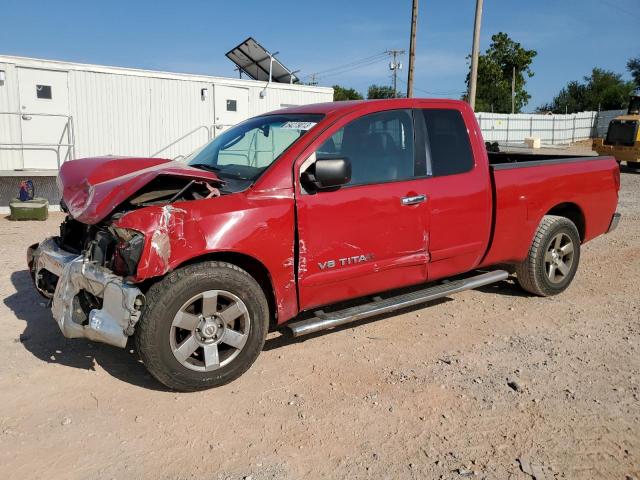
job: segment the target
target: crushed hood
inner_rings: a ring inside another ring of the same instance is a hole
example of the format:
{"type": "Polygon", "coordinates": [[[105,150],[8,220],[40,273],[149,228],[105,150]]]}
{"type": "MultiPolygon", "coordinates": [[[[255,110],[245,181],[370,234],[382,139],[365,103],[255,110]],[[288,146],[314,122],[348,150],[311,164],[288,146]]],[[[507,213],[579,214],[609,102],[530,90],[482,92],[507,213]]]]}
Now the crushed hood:
{"type": "Polygon", "coordinates": [[[166,159],[118,157],[105,157],[87,158],[65,162],[60,169],[58,177],[58,186],[63,200],[71,216],[82,223],[95,224],[104,219],[119,205],[158,176],[173,176],[208,181],[215,185],[219,185],[223,183],[214,173],[190,167],[183,163],[166,159]]]}

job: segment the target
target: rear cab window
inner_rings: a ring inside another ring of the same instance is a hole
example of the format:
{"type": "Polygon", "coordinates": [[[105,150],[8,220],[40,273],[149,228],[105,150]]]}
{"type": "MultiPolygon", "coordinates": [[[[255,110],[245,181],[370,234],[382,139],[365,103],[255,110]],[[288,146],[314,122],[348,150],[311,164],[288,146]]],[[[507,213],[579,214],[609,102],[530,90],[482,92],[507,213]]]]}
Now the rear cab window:
{"type": "Polygon", "coordinates": [[[421,109],[424,131],[424,146],[426,158],[426,175],[435,177],[460,174],[473,170],[474,159],[467,129],[461,114],[457,109],[421,109]]]}

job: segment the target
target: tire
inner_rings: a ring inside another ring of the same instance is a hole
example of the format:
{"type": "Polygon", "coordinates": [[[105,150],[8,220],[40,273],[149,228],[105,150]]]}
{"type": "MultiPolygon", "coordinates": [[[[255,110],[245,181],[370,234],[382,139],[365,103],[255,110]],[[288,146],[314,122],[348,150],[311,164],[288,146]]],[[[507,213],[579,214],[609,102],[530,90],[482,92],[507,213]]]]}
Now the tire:
{"type": "Polygon", "coordinates": [[[516,265],[516,274],[519,285],[525,290],[539,296],[549,296],[556,295],[564,291],[571,283],[576,273],[580,258],[580,235],[574,223],[564,217],[548,215],[542,219],[536,232],[527,257],[524,261],[516,265]]]}
{"type": "Polygon", "coordinates": [[[629,168],[636,169],[640,169],[640,162],[637,162],[627,161],[627,165],[629,168]]]}
{"type": "Polygon", "coordinates": [[[141,319],[136,326],[135,340],[139,356],[150,373],[165,386],[178,391],[196,391],[223,385],[234,380],[244,373],[254,363],[263,347],[269,326],[269,308],[262,288],[247,272],[230,263],[210,261],[184,267],[171,273],[148,290],[141,319]]]}

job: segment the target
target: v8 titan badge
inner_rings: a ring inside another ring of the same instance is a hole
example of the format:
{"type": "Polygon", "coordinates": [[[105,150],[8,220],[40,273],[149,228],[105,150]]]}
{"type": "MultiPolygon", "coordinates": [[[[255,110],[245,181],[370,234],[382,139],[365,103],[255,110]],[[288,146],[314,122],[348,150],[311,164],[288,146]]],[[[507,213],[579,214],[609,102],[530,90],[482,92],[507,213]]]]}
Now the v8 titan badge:
{"type": "Polygon", "coordinates": [[[374,257],[373,254],[363,254],[354,256],[341,258],[334,260],[329,260],[322,262],[318,263],[320,270],[325,270],[334,268],[339,267],[343,267],[351,265],[358,264],[373,260],[374,257]]]}

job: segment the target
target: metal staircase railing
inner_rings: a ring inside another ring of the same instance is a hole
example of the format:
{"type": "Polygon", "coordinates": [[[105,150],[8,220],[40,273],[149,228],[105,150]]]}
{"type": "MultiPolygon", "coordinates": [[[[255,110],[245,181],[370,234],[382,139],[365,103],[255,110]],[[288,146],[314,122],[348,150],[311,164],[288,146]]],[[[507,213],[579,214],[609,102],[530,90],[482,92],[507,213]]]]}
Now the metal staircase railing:
{"type": "MultiPolygon", "coordinates": [[[[186,138],[203,129],[207,132],[207,141],[211,140],[212,136],[211,129],[205,125],[201,125],[183,135],[158,151],[152,154],[151,157],[155,157],[172,147],[186,138]]],[[[185,155],[179,155],[173,159],[177,159],[185,155]]]]}
{"type": "MultiPolygon", "coordinates": [[[[0,112],[0,116],[4,115],[21,117],[24,120],[29,120],[33,117],[51,117],[66,118],[66,122],[61,134],[60,138],[57,143],[36,142],[30,143],[19,142],[19,143],[4,142],[0,141],[0,150],[15,150],[52,151],[56,153],[57,164],[58,170],[62,162],[75,159],[75,135],[73,117],[70,115],[43,113],[11,112],[0,112]],[[66,147],[67,151],[66,155],[62,159],[60,149],[66,147]],[[66,136],[66,143],[63,142],[66,136]]],[[[24,158],[22,167],[24,168],[24,158]]]]}

